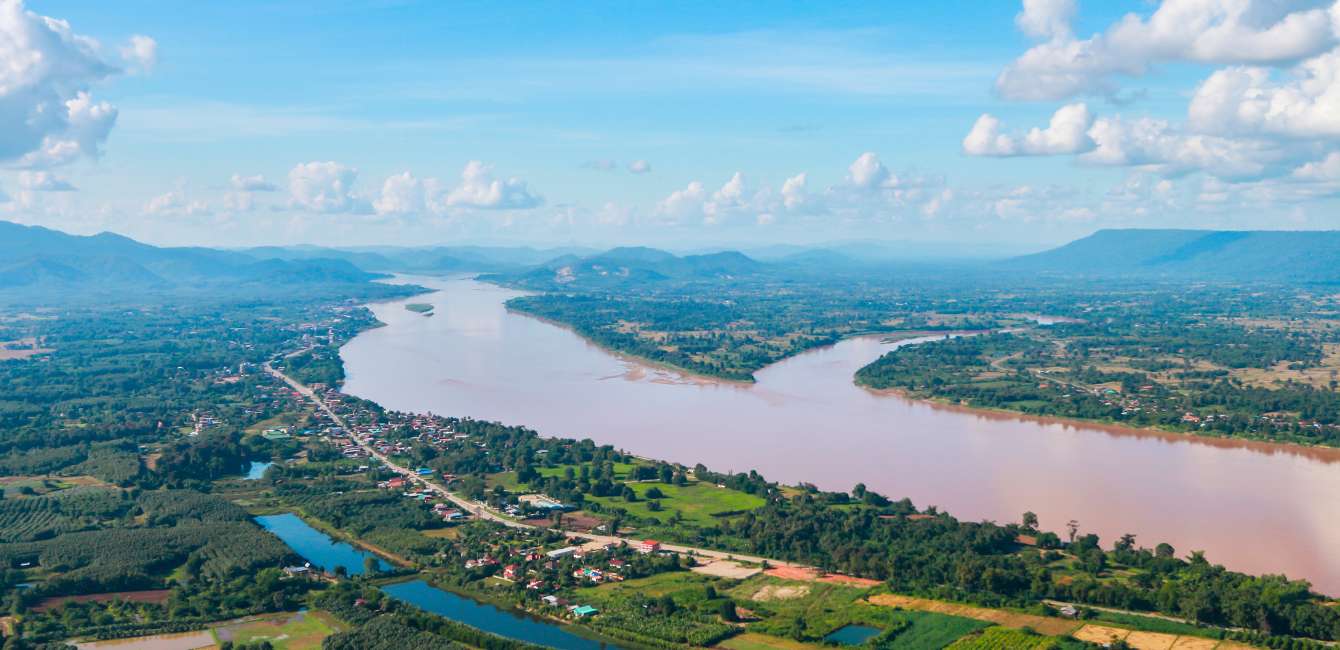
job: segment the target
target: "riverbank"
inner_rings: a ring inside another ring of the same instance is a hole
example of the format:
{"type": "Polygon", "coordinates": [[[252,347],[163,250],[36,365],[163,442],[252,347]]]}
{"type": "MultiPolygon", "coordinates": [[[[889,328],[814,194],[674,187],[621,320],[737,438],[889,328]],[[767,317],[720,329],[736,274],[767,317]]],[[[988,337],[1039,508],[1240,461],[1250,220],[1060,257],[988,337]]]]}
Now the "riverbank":
{"type": "Polygon", "coordinates": [[[879,492],[948,511],[965,520],[1013,521],[1024,511],[1036,512],[1042,524],[1056,530],[1073,518],[1107,542],[1133,531],[1149,544],[1164,541],[1179,549],[1204,549],[1213,561],[1259,573],[1283,573],[1310,578],[1324,591],[1340,590],[1340,564],[1329,550],[1340,542],[1340,531],[1328,525],[1336,511],[1314,497],[1340,489],[1328,452],[1304,447],[1167,433],[966,409],[872,393],[853,384],[853,373],[892,348],[875,336],[850,339],[786,359],[757,373],[757,383],[745,386],[653,376],[623,379],[628,363],[568,330],[506,310],[502,304],[516,293],[466,280],[421,282],[442,292],[429,298],[448,318],[425,320],[397,306],[374,306],[378,318],[392,325],[363,333],[340,351],[351,376],[344,391],[398,411],[449,413],[480,420],[524,423],[547,437],[588,439],[642,456],[733,471],[752,470],[787,484],[810,482],[824,490],[847,490],[858,481],[879,492]],[[1178,509],[1179,517],[1165,517],[1151,502],[1178,509]],[[1244,500],[1263,504],[1258,508],[1233,507],[1244,500]],[[1277,551],[1260,553],[1263,542],[1277,551]],[[1263,494],[1259,485],[1278,486],[1263,494]]]}
{"type": "Polygon", "coordinates": [[[1153,438],[1169,441],[1196,442],[1223,449],[1246,449],[1267,453],[1290,453],[1330,463],[1340,462],[1340,447],[1316,444],[1312,445],[1294,442],[1234,435],[1222,435],[1164,428],[1153,426],[1139,427],[1114,421],[1062,416],[1044,416],[1003,408],[966,405],[941,397],[916,395],[904,388],[874,388],[854,378],[852,383],[871,395],[895,398],[928,405],[941,410],[997,420],[1004,419],[1015,421],[1103,431],[1118,436],[1153,438]]]}

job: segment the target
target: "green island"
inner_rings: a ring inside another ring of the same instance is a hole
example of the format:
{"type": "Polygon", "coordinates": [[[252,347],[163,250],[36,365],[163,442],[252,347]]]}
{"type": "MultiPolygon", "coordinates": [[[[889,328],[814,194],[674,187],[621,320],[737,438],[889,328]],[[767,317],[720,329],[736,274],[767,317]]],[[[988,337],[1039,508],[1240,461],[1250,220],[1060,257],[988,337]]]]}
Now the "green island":
{"type": "Polygon", "coordinates": [[[405,304],[405,309],[409,311],[421,314],[428,314],[434,310],[434,306],[430,304],[413,302],[405,304]]]}

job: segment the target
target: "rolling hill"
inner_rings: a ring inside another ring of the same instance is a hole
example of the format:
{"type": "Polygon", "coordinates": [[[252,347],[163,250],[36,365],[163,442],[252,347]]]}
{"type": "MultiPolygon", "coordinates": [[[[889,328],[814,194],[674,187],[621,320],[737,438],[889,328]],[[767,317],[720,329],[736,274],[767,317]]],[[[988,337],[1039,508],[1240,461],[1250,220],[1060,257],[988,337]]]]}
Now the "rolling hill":
{"type": "Polygon", "coordinates": [[[379,276],[361,270],[345,260],[317,258],[300,260],[282,259],[262,259],[246,254],[202,248],[168,248],[152,246],[113,233],[79,236],[39,227],[0,221],[0,291],[50,292],[139,291],[231,287],[253,284],[276,285],[297,285],[319,283],[365,282],[379,276]]]}
{"type": "Polygon", "coordinates": [[[1340,231],[1216,231],[1194,230],[1101,230],[1089,236],[1050,250],[1006,260],[995,264],[998,268],[1032,273],[1067,274],[1090,276],[1143,276],[1202,280],[1340,283],[1340,231]]]}

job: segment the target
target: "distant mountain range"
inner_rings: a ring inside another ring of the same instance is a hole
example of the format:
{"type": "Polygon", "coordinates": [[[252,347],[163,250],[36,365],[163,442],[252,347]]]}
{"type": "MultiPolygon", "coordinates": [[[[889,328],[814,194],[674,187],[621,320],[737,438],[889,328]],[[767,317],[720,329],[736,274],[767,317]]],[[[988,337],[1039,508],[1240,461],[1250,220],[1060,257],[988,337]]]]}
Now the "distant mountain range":
{"type": "Polygon", "coordinates": [[[895,267],[893,262],[864,259],[855,245],[844,249],[780,246],[757,250],[762,259],[734,251],[681,255],[646,247],[621,247],[604,251],[575,247],[544,249],[521,247],[449,246],[409,248],[377,247],[345,249],[304,246],[223,250],[189,247],[156,247],[111,233],[83,236],[0,221],[0,293],[28,292],[32,295],[118,291],[214,291],[249,287],[297,287],[336,283],[363,283],[387,273],[486,273],[485,279],[538,289],[608,289],[650,283],[744,279],[751,277],[857,279],[909,269],[922,275],[987,273],[1001,278],[1017,272],[1031,276],[1143,277],[1192,280],[1340,283],[1340,231],[1305,231],[1104,230],[1052,250],[998,261],[922,263],[915,267],[895,267]]]}
{"type": "Polygon", "coordinates": [[[246,254],[203,248],[164,248],[147,245],[119,235],[107,233],[90,236],[78,236],[38,227],[0,221],[0,290],[46,291],[50,292],[169,289],[190,287],[233,286],[255,283],[274,285],[341,282],[365,282],[378,276],[363,270],[345,260],[329,259],[288,260],[259,258],[246,254]]]}
{"type": "Polygon", "coordinates": [[[540,288],[551,286],[582,288],[605,288],[622,285],[670,280],[727,279],[750,276],[764,271],[770,267],[736,251],[680,256],[661,250],[643,247],[620,247],[590,256],[565,255],[528,269],[485,277],[509,283],[540,288]]]}
{"type": "Polygon", "coordinates": [[[995,267],[1014,271],[1095,276],[1141,276],[1196,280],[1251,281],[1327,283],[1340,282],[1340,231],[1248,231],[1130,230],[1103,230],[1055,249],[998,262],[995,267]]]}

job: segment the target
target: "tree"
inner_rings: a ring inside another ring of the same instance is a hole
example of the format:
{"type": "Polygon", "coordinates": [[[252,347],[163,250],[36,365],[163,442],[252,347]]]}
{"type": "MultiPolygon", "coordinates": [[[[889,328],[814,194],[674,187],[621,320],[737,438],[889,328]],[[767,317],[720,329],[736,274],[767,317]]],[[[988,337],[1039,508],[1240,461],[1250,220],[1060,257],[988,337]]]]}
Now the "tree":
{"type": "Polygon", "coordinates": [[[1022,516],[1022,526],[1027,530],[1032,531],[1036,530],[1039,522],[1036,514],[1030,511],[1026,511],[1022,516]]]}
{"type": "Polygon", "coordinates": [[[369,556],[364,559],[364,570],[366,575],[370,576],[374,576],[380,572],[380,566],[376,557],[369,556]]]}
{"type": "Polygon", "coordinates": [[[1175,555],[1175,548],[1169,544],[1165,542],[1164,543],[1160,543],[1156,546],[1155,553],[1156,557],[1166,559],[1173,558],[1175,555]]]}
{"type": "Polygon", "coordinates": [[[738,614],[736,610],[736,606],[734,602],[728,599],[722,601],[719,609],[719,613],[723,621],[730,622],[735,622],[739,620],[738,614]]]}
{"type": "Polygon", "coordinates": [[[1079,529],[1079,521],[1071,519],[1067,522],[1066,527],[1068,535],[1068,541],[1073,544],[1079,529]]]}

